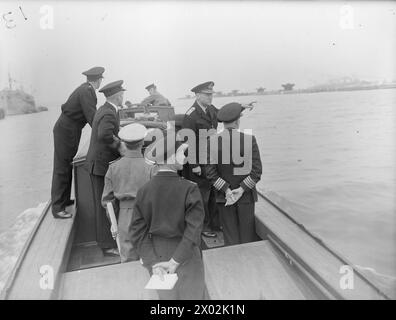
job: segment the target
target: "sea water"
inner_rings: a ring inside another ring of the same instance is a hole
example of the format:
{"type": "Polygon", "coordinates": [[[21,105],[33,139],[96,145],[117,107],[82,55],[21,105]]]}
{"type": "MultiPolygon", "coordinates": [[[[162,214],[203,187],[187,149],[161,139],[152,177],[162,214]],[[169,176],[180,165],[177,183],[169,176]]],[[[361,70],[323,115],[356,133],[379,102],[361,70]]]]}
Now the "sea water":
{"type": "MultiPolygon", "coordinates": [[[[362,91],[250,96],[214,98],[213,103],[217,108],[231,101],[242,102],[258,101],[252,111],[246,111],[241,119],[241,129],[252,129],[259,145],[263,167],[263,174],[258,186],[259,190],[275,192],[290,214],[333,248],[355,264],[373,269],[380,274],[396,276],[396,138],[395,134],[396,114],[396,89],[362,91]]],[[[38,216],[40,204],[49,200],[52,170],[53,152],[52,129],[61,109],[54,104],[48,112],[8,117],[0,122],[0,279],[5,278],[23,244],[15,239],[18,245],[10,246],[9,241],[3,241],[11,229],[19,230],[21,239],[26,239],[38,216]],[[29,217],[24,231],[21,223],[29,217]]],[[[175,100],[173,102],[177,112],[184,112],[192,105],[193,100],[175,100]]],[[[88,125],[84,130],[89,131],[88,125]]]]}

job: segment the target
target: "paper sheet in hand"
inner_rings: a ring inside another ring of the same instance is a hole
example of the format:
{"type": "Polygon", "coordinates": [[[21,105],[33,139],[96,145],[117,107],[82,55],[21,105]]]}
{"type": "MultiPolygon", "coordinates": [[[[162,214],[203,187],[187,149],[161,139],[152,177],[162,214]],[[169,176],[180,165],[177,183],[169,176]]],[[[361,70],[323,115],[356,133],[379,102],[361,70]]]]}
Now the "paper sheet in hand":
{"type": "Polygon", "coordinates": [[[169,290],[173,289],[173,288],[176,283],[178,279],[178,277],[176,273],[172,274],[168,274],[164,275],[164,280],[161,280],[159,276],[157,275],[152,275],[145,287],[145,289],[167,290],[169,290]]]}

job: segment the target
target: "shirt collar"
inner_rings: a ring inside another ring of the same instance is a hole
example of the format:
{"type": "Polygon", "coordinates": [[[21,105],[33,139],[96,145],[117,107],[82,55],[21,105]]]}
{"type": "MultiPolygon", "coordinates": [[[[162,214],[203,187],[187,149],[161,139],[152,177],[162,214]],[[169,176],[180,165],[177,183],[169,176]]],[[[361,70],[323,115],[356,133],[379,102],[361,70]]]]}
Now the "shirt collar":
{"type": "Polygon", "coordinates": [[[207,107],[204,107],[204,106],[200,104],[198,100],[196,100],[197,103],[204,113],[206,113],[207,107]]]}
{"type": "Polygon", "coordinates": [[[143,156],[141,152],[141,149],[137,150],[129,150],[127,149],[124,156],[130,158],[143,158],[143,156]]]}

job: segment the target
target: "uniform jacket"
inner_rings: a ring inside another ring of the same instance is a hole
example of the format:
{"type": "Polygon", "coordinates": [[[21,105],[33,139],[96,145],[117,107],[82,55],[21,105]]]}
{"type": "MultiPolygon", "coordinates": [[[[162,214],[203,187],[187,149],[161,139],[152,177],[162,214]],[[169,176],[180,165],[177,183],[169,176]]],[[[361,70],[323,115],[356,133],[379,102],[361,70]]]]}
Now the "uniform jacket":
{"type": "Polygon", "coordinates": [[[148,105],[159,106],[171,106],[171,104],[167,98],[166,98],[161,94],[157,92],[145,98],[141,103],[142,104],[146,106],[148,105]]]}
{"type": "Polygon", "coordinates": [[[75,89],[69,97],[67,101],[61,106],[62,113],[72,120],[73,120],[82,128],[88,122],[91,127],[94,116],[96,112],[97,97],[94,89],[87,81],[75,89]]]}
{"type": "Polygon", "coordinates": [[[119,141],[118,137],[119,127],[119,118],[118,114],[112,105],[106,102],[104,105],[99,108],[94,117],[92,125],[92,130],[89,148],[86,159],[89,173],[100,176],[105,176],[109,163],[110,162],[118,158],[120,155],[118,151],[119,141]]]}
{"type": "MultiPolygon", "coordinates": [[[[133,204],[139,188],[149,181],[151,177],[152,167],[146,163],[140,150],[127,150],[124,156],[110,164],[105,177],[105,184],[102,199],[102,204],[105,208],[108,201],[113,202],[116,200],[120,201],[121,207],[129,207],[129,203],[133,204]]],[[[129,208],[133,208],[132,204],[129,208]]]]}
{"type": "Polygon", "coordinates": [[[180,239],[173,256],[176,261],[182,264],[192,257],[193,253],[200,244],[204,217],[204,209],[201,195],[198,186],[194,183],[181,177],[177,173],[160,171],[138,191],[133,213],[132,230],[132,243],[137,248],[139,255],[142,259],[145,266],[150,267],[155,263],[160,261],[158,257],[161,253],[155,251],[153,246],[152,237],[173,238],[171,240],[180,239]]]}
{"type": "Polygon", "coordinates": [[[239,201],[243,203],[257,201],[256,183],[260,180],[262,172],[262,165],[259,150],[255,136],[251,135],[247,135],[235,129],[226,129],[215,135],[210,137],[210,142],[208,146],[208,164],[206,167],[206,176],[216,190],[216,196],[217,202],[225,202],[225,191],[229,188],[232,190],[241,187],[245,190],[239,201]],[[236,155],[239,148],[240,160],[245,159],[242,163],[232,156],[233,148],[236,155]],[[228,136],[230,143],[223,143],[223,140],[228,142],[228,136]],[[240,172],[234,171],[239,169],[240,172]],[[216,139],[217,143],[213,143],[216,139]],[[247,168],[242,170],[243,167],[247,168]]]}
{"type": "Polygon", "coordinates": [[[189,164],[191,168],[195,168],[195,167],[199,166],[199,142],[198,138],[200,129],[205,129],[207,130],[212,129],[216,130],[218,125],[217,116],[218,109],[212,105],[206,108],[209,114],[205,113],[196,101],[195,102],[192,107],[187,111],[183,120],[182,128],[187,128],[192,130],[195,132],[196,140],[196,159],[195,164],[189,164]]]}

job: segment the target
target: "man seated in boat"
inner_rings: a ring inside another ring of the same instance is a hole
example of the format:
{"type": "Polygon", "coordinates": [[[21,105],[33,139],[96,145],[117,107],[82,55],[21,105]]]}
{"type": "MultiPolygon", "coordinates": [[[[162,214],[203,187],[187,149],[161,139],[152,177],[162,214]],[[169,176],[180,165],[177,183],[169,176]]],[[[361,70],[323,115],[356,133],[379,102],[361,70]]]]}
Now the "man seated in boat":
{"type": "Polygon", "coordinates": [[[197,184],[181,177],[177,174],[177,170],[181,170],[185,159],[184,152],[188,145],[176,142],[173,135],[169,133],[152,144],[145,153],[149,160],[156,163],[159,167],[158,173],[138,191],[132,218],[132,243],[136,247],[144,265],[148,270],[150,275],[155,274],[162,276],[167,273],[177,273],[178,279],[173,290],[158,290],[159,299],[203,299],[205,286],[204,277],[204,270],[200,246],[200,237],[203,226],[204,210],[202,198],[197,184]]]}
{"type": "MultiPolygon", "coordinates": [[[[123,156],[110,164],[105,177],[105,183],[102,198],[102,205],[106,208],[107,202],[112,202],[114,207],[119,207],[118,223],[118,232],[120,247],[120,254],[121,262],[133,261],[140,259],[131,242],[131,232],[132,212],[137,192],[141,186],[150,180],[151,174],[151,167],[145,161],[142,152],[142,148],[147,131],[146,127],[138,123],[132,123],[122,128],[117,136],[121,139],[121,143],[125,145],[125,150],[123,156]]],[[[113,233],[113,238],[117,235],[113,233]]]]}
{"type": "Polygon", "coordinates": [[[149,96],[144,99],[141,103],[142,106],[171,106],[171,104],[168,99],[158,92],[156,87],[155,84],[151,84],[145,88],[149,93],[149,96]]]}
{"type": "Polygon", "coordinates": [[[238,103],[229,103],[222,107],[217,114],[218,121],[224,123],[224,130],[210,137],[208,151],[208,164],[206,167],[206,177],[212,184],[216,190],[216,199],[220,215],[220,220],[223,230],[225,245],[233,245],[260,240],[255,231],[255,220],[254,211],[257,198],[256,184],[260,180],[262,172],[262,167],[259,150],[255,136],[246,134],[238,130],[240,122],[240,118],[245,107],[238,103]]]}

